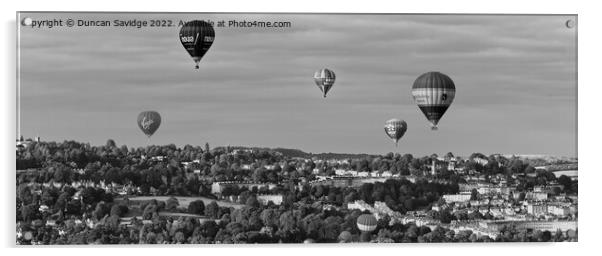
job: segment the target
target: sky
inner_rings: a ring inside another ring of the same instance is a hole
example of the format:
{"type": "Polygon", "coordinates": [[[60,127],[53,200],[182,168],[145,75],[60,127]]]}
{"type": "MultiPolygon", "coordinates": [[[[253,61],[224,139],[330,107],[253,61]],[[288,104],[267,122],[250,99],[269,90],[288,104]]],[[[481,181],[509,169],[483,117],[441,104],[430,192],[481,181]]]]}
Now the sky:
{"type": "Polygon", "coordinates": [[[174,144],[178,145],[247,146],[295,148],[314,153],[327,152],[383,154],[389,152],[409,153],[417,155],[444,154],[469,155],[474,152],[513,154],[542,154],[577,157],[577,107],[576,28],[568,28],[564,23],[575,16],[464,15],[256,14],[21,13],[20,18],[29,17],[35,20],[55,19],[94,20],[168,19],[174,22],[193,20],[281,21],[292,22],[289,28],[246,28],[216,27],[216,40],[195,71],[193,61],[179,42],[177,26],[164,28],[85,27],[19,28],[20,133],[26,138],[38,136],[47,141],[75,140],[102,146],[110,137],[119,145],[137,146],[174,144]],[[417,76],[430,71],[439,71],[451,77],[456,85],[456,95],[453,103],[438,124],[439,130],[431,132],[428,122],[412,99],[411,88],[417,76]],[[136,116],[144,110],[157,110],[162,116],[161,126],[150,140],[137,128],[136,116]],[[398,117],[408,122],[408,129],[397,148],[384,132],[384,121],[398,117]],[[313,72],[327,67],[336,73],[336,82],[325,100],[313,80],[313,72]]]}

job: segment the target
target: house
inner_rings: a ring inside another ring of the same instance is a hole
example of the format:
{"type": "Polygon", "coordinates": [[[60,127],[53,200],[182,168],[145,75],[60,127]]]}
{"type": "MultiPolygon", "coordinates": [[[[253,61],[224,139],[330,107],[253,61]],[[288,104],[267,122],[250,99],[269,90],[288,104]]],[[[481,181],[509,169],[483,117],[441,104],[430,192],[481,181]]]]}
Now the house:
{"type": "Polygon", "coordinates": [[[538,216],[547,214],[548,210],[547,205],[545,204],[537,204],[529,203],[527,206],[527,212],[535,216],[538,216]]]}
{"type": "Polygon", "coordinates": [[[542,192],[527,192],[526,195],[525,199],[528,200],[544,201],[548,199],[548,193],[542,192]]]}
{"type": "Polygon", "coordinates": [[[49,207],[46,205],[42,205],[39,207],[39,211],[43,213],[45,212],[49,212],[49,207]]]}
{"type": "Polygon", "coordinates": [[[443,199],[444,199],[446,203],[465,203],[469,202],[471,198],[471,194],[469,193],[462,193],[460,194],[451,194],[443,195],[443,199]]]}
{"type": "Polygon", "coordinates": [[[370,175],[370,173],[368,172],[363,171],[365,172],[358,172],[357,175],[359,177],[369,177],[370,175]]]}
{"type": "Polygon", "coordinates": [[[283,195],[279,194],[277,195],[259,195],[257,196],[257,200],[263,205],[267,205],[270,201],[274,203],[276,205],[281,205],[283,201],[283,195]]]}
{"type": "Polygon", "coordinates": [[[56,222],[56,220],[48,219],[46,222],[46,226],[48,226],[53,227],[57,225],[56,222]]]}

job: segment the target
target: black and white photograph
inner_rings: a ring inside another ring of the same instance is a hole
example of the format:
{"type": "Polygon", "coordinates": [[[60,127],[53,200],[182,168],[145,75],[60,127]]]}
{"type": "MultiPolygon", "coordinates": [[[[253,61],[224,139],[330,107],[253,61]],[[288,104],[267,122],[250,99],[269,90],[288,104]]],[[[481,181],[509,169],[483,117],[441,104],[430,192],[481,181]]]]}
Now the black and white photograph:
{"type": "Polygon", "coordinates": [[[406,13],[180,12],[84,12],[20,11],[16,13],[16,173],[13,239],[17,247],[70,245],[175,247],[183,244],[201,246],[231,244],[301,244],[302,248],[334,243],[338,247],[388,243],[482,243],[575,243],[579,241],[578,186],[578,14],[406,13]]]}

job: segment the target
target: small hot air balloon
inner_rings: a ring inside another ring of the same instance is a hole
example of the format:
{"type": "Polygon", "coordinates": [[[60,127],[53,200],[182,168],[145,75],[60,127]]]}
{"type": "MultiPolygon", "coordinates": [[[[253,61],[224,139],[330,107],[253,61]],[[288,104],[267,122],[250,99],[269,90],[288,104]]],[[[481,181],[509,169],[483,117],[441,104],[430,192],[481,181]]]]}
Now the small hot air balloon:
{"type": "Polygon", "coordinates": [[[305,242],[302,243],[306,244],[310,244],[315,243],[315,240],[311,238],[309,238],[303,241],[305,242]]]}
{"type": "Polygon", "coordinates": [[[407,130],[407,124],[404,120],[398,119],[391,119],[387,121],[386,122],[384,128],[385,131],[388,137],[392,139],[395,143],[397,148],[399,139],[402,138],[407,130]]]}
{"type": "Polygon", "coordinates": [[[429,122],[432,124],[431,129],[436,131],[438,122],[442,117],[453,101],[456,93],[455,84],[449,76],[439,72],[427,72],[427,73],[420,75],[415,81],[412,88],[412,93],[414,100],[429,122]]]}
{"type": "Polygon", "coordinates": [[[26,231],[23,235],[23,239],[28,241],[32,240],[33,236],[33,233],[30,231],[26,231]]]}
{"type": "Polygon", "coordinates": [[[338,239],[340,243],[347,243],[351,242],[353,237],[352,236],[351,232],[347,231],[343,231],[339,234],[338,239]]]}
{"type": "Polygon", "coordinates": [[[325,68],[317,71],[314,74],[314,80],[316,84],[323,93],[323,96],[325,99],[328,92],[332,87],[335,81],[336,77],[334,72],[330,70],[325,68]]]}
{"type": "Polygon", "coordinates": [[[201,59],[206,53],[209,49],[213,43],[215,37],[215,33],[213,27],[210,23],[204,21],[198,20],[193,20],[184,24],[180,30],[179,37],[181,42],[183,46],[190,55],[196,64],[195,68],[199,70],[199,63],[201,59]]]}
{"type": "Polygon", "coordinates": [[[145,134],[150,138],[157,130],[159,127],[161,123],[161,117],[159,113],[155,111],[143,111],[138,115],[137,122],[138,126],[142,131],[145,134]]]}

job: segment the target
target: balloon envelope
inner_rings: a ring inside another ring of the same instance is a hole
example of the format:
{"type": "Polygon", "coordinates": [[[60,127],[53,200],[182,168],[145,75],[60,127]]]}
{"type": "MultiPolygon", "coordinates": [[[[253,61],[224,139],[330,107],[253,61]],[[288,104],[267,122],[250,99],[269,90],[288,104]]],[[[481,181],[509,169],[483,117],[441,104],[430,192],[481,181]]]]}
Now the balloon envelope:
{"type": "Polygon", "coordinates": [[[377,226],[377,221],[375,217],[371,214],[361,214],[357,219],[357,226],[360,231],[367,232],[371,232],[375,230],[377,226]]]}
{"type": "Polygon", "coordinates": [[[143,133],[150,137],[156,132],[159,127],[161,123],[161,117],[159,113],[155,111],[144,111],[139,114],[137,120],[138,127],[142,130],[143,133]]]}
{"type": "Polygon", "coordinates": [[[215,33],[213,27],[210,23],[204,21],[198,20],[193,20],[184,24],[180,30],[179,37],[182,44],[185,49],[190,55],[193,59],[196,64],[196,68],[199,68],[198,64],[203,56],[204,56],[209,49],[213,43],[215,37],[215,33]]]}
{"type": "Polygon", "coordinates": [[[24,239],[29,241],[30,240],[33,238],[33,235],[31,231],[28,231],[24,233],[23,236],[24,239]]]}
{"type": "Polygon", "coordinates": [[[456,91],[454,83],[450,77],[440,72],[427,72],[427,73],[420,75],[415,81],[412,88],[412,94],[416,103],[427,119],[432,125],[432,129],[436,130],[439,121],[454,100],[456,91]]]}
{"type": "Polygon", "coordinates": [[[323,97],[325,98],[327,93],[332,87],[336,79],[335,73],[334,72],[330,70],[325,68],[317,71],[314,74],[314,80],[319,89],[323,92],[323,97]]]}
{"type": "Polygon", "coordinates": [[[404,136],[404,135],[407,130],[407,124],[404,120],[398,119],[391,119],[387,121],[386,122],[384,128],[385,131],[387,136],[393,140],[397,144],[400,138],[404,136]]]}
{"type": "Polygon", "coordinates": [[[315,240],[311,238],[307,238],[309,239],[304,240],[304,244],[316,243],[315,242],[315,240]]]}

